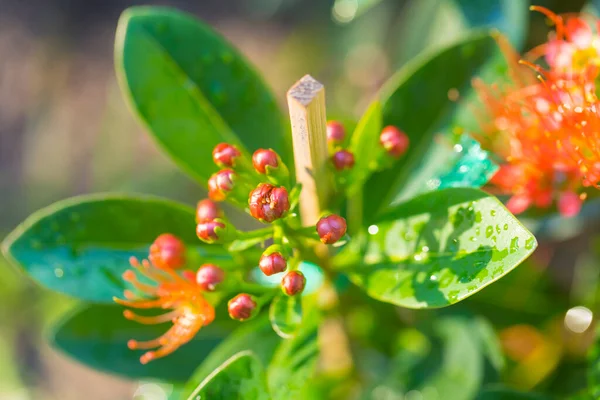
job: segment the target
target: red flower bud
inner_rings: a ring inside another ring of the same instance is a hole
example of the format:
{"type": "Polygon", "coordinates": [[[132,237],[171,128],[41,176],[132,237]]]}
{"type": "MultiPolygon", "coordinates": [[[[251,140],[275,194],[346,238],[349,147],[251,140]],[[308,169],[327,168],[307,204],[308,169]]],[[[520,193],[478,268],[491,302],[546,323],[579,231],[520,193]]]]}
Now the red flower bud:
{"type": "Polygon", "coordinates": [[[229,314],[231,318],[236,320],[243,321],[249,319],[252,315],[252,313],[257,306],[257,304],[250,295],[243,293],[237,295],[228,302],[228,308],[229,314]]]}
{"type": "Polygon", "coordinates": [[[281,282],[281,286],[283,291],[286,295],[291,296],[302,293],[305,287],[306,283],[306,279],[302,272],[298,271],[289,271],[283,278],[281,282]]]}
{"type": "Polygon", "coordinates": [[[340,143],[344,141],[345,137],[345,131],[344,127],[340,122],[336,121],[328,121],[326,128],[327,142],[335,144],[340,143]]]}
{"type": "Polygon", "coordinates": [[[408,136],[397,128],[393,126],[386,126],[382,131],[380,135],[380,143],[391,156],[398,158],[404,154],[408,148],[409,144],[409,140],[408,136]]]}
{"type": "Polygon", "coordinates": [[[278,252],[274,252],[266,256],[263,254],[259,262],[259,266],[261,270],[266,276],[270,276],[277,273],[283,272],[287,268],[287,264],[286,259],[278,252]]]}
{"type": "Polygon", "coordinates": [[[175,236],[167,233],[159,235],[150,247],[149,256],[149,261],[158,268],[167,269],[177,269],[185,264],[185,246],[183,242],[175,236]]]}
{"type": "Polygon", "coordinates": [[[274,150],[268,149],[258,149],[253,155],[252,159],[254,168],[261,174],[266,174],[266,166],[269,166],[273,168],[278,168],[278,159],[277,155],[274,150]]]}
{"type": "Polygon", "coordinates": [[[240,151],[233,145],[226,143],[220,143],[214,148],[213,153],[213,159],[216,164],[221,167],[233,167],[235,164],[235,159],[241,155],[240,151]]]}
{"type": "Polygon", "coordinates": [[[355,161],[352,152],[345,150],[339,150],[333,155],[331,159],[335,168],[339,171],[346,169],[351,169],[354,165],[355,161]]]}
{"type": "Polygon", "coordinates": [[[196,212],[196,222],[199,223],[204,222],[211,221],[222,216],[222,213],[219,206],[213,201],[209,199],[205,199],[198,202],[196,212]]]}
{"type": "Polygon", "coordinates": [[[233,189],[233,177],[235,176],[235,172],[229,169],[225,169],[218,172],[212,175],[208,181],[209,195],[210,198],[215,201],[221,201],[225,199],[227,193],[233,189]]]}
{"type": "Polygon", "coordinates": [[[581,209],[582,205],[582,201],[578,194],[574,192],[565,192],[560,195],[558,202],[558,209],[561,215],[565,217],[572,217],[577,215],[581,209]]]}
{"type": "Polygon", "coordinates": [[[280,218],[288,211],[290,206],[289,204],[288,193],[285,187],[274,187],[273,185],[266,183],[261,183],[250,193],[249,200],[249,206],[251,215],[255,218],[263,221],[270,222],[280,218]]]}
{"type": "Polygon", "coordinates": [[[215,290],[216,285],[223,281],[225,274],[223,270],[217,266],[212,264],[203,264],[198,270],[196,274],[196,281],[203,291],[211,291],[215,290]]]}
{"type": "Polygon", "coordinates": [[[209,221],[203,222],[197,225],[196,231],[198,238],[205,242],[209,243],[213,243],[217,241],[219,237],[215,229],[218,228],[225,229],[225,224],[217,221],[209,221]]]}
{"type": "Polygon", "coordinates": [[[326,217],[321,218],[316,225],[316,229],[319,236],[322,242],[326,244],[332,244],[338,241],[345,235],[347,228],[346,220],[338,215],[333,214],[326,217]]]}
{"type": "Polygon", "coordinates": [[[507,201],[506,206],[511,213],[516,215],[522,213],[528,209],[531,204],[531,198],[527,195],[514,195],[507,201]]]}

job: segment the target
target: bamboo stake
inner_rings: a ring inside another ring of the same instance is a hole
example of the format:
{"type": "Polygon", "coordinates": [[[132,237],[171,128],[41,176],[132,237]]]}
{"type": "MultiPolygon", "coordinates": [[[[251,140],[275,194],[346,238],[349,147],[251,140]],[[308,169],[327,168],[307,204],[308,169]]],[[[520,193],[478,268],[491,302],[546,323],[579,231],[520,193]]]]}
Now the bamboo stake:
{"type": "Polygon", "coordinates": [[[328,197],[330,186],[326,167],[328,158],[326,135],[326,117],[325,94],[324,86],[310,75],[306,75],[289,89],[287,96],[291,122],[297,182],[302,184],[302,191],[300,197],[300,208],[303,225],[314,225],[317,221],[328,197]]]}

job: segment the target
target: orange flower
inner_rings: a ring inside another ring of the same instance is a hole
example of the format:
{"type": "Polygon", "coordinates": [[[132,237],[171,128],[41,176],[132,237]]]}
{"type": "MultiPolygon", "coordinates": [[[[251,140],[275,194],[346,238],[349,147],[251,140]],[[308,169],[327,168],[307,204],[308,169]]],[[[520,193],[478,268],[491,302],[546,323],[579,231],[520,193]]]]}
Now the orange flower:
{"type": "Polygon", "coordinates": [[[579,51],[584,51],[583,44],[596,45],[597,37],[589,39],[583,21],[576,18],[568,19],[566,29],[561,19],[543,8],[535,7],[553,17],[557,25],[557,36],[538,48],[546,50],[552,56],[549,61],[551,69],[547,71],[527,61],[520,61],[540,74],[538,81],[532,80],[533,73],[528,77],[517,64],[512,51],[502,37],[498,40],[511,66],[513,84],[501,89],[497,85],[489,86],[475,80],[474,85],[486,110],[480,117],[481,132],[477,137],[485,147],[500,157],[504,163],[491,182],[499,191],[512,195],[507,205],[513,213],[524,212],[531,204],[543,208],[551,206],[555,200],[562,215],[575,215],[579,210],[583,197],[575,194],[583,187],[598,186],[600,179],[600,102],[596,94],[595,78],[598,74],[597,60],[579,64],[583,55],[572,55],[571,68],[567,68],[564,46],[568,45],[579,51]]]}
{"type": "Polygon", "coordinates": [[[133,349],[157,349],[144,353],[139,360],[143,364],[170,354],[191,340],[203,326],[210,324],[214,320],[215,314],[213,306],[204,299],[200,286],[192,279],[181,276],[170,268],[159,268],[145,259],[140,263],[134,256],[130,260],[131,266],[140,274],[156,282],[156,286],[149,285],[139,281],[134,270],[127,270],[123,275],[123,279],[133,285],[142,296],[139,296],[128,290],[123,293],[127,300],[114,298],[115,302],[128,307],[142,309],[159,308],[172,310],[164,314],[150,317],[138,315],[129,310],[124,311],[125,318],[144,324],[157,324],[172,321],[173,325],[166,333],[156,339],[142,342],[134,340],[128,341],[128,348],[133,349]]]}

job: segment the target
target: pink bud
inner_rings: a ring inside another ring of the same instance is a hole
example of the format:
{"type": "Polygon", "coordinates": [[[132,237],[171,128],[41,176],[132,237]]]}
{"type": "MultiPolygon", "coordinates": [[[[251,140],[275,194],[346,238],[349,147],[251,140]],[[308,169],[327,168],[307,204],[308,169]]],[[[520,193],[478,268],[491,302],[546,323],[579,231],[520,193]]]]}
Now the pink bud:
{"type": "Polygon", "coordinates": [[[527,210],[531,204],[531,200],[529,196],[525,195],[515,195],[510,198],[506,204],[507,209],[512,213],[516,215],[521,213],[527,210]]]}
{"type": "Polygon", "coordinates": [[[225,229],[225,224],[214,220],[212,221],[203,222],[197,225],[196,231],[198,238],[205,242],[209,243],[213,243],[219,240],[219,237],[216,231],[216,228],[225,229]]]}
{"type": "Polygon", "coordinates": [[[558,209],[561,215],[565,217],[573,217],[577,215],[580,211],[582,206],[582,201],[579,196],[574,192],[565,192],[560,195],[558,202],[558,209]]]}
{"type": "Polygon", "coordinates": [[[331,159],[335,168],[339,171],[346,169],[350,169],[354,166],[355,162],[354,156],[351,151],[345,150],[339,150],[333,155],[331,159]]]}
{"type": "Polygon", "coordinates": [[[177,269],[185,264],[185,246],[183,242],[174,235],[166,233],[159,236],[157,238],[150,247],[149,256],[149,261],[158,268],[169,269],[177,269]]]}
{"type": "Polygon", "coordinates": [[[234,171],[229,169],[225,169],[218,172],[212,175],[208,181],[209,195],[210,198],[215,201],[221,201],[225,199],[227,193],[233,189],[233,180],[235,175],[234,171]]]}
{"type": "Polygon", "coordinates": [[[249,294],[242,293],[237,295],[228,302],[228,308],[229,314],[231,318],[236,320],[243,321],[248,319],[251,317],[254,310],[257,306],[257,304],[249,294]]]}
{"type": "Polygon", "coordinates": [[[338,241],[345,235],[347,228],[346,220],[338,215],[333,214],[326,217],[321,218],[316,225],[316,229],[319,236],[322,242],[326,244],[332,244],[338,241]]]}
{"type": "Polygon", "coordinates": [[[290,208],[287,190],[283,187],[274,187],[273,185],[266,183],[261,183],[250,193],[249,200],[249,207],[251,215],[255,218],[267,222],[271,222],[282,217],[290,208]]]}
{"type": "Polygon", "coordinates": [[[214,291],[217,284],[223,281],[225,274],[223,270],[217,266],[212,264],[203,264],[198,270],[196,274],[196,283],[200,286],[202,290],[209,291],[214,291]]]}
{"type": "Polygon", "coordinates": [[[405,153],[409,146],[409,140],[408,136],[397,128],[393,126],[386,126],[382,131],[380,135],[380,143],[389,154],[397,159],[405,153]]]}
{"type": "Polygon", "coordinates": [[[268,149],[258,149],[253,155],[252,159],[254,168],[261,174],[266,174],[266,167],[269,166],[273,168],[278,168],[278,159],[277,155],[274,150],[268,149]]]}
{"type": "Polygon", "coordinates": [[[340,122],[336,121],[328,121],[326,127],[327,141],[330,143],[337,144],[343,142],[345,138],[345,131],[344,127],[340,122]]]}
{"type": "Polygon", "coordinates": [[[289,296],[293,296],[300,293],[304,290],[306,283],[306,279],[302,272],[298,271],[289,271],[283,278],[281,284],[282,289],[285,294],[289,296]]]}
{"type": "Polygon", "coordinates": [[[287,268],[287,264],[286,259],[278,252],[274,252],[266,256],[263,254],[259,262],[259,266],[261,270],[266,276],[270,276],[277,273],[283,272],[287,268]]]}
{"type": "Polygon", "coordinates": [[[199,223],[204,222],[211,221],[222,216],[222,213],[219,206],[213,201],[209,199],[205,199],[198,202],[196,212],[196,222],[199,223]]]}
{"type": "Polygon", "coordinates": [[[216,164],[221,167],[233,167],[235,164],[235,159],[241,155],[240,151],[234,146],[226,143],[220,143],[214,148],[213,153],[213,159],[216,164]]]}

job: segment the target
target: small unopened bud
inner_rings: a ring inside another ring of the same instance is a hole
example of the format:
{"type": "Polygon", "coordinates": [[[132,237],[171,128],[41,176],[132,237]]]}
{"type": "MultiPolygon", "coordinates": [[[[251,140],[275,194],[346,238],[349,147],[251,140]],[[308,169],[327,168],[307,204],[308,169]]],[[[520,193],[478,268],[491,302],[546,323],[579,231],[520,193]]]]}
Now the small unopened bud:
{"type": "Polygon", "coordinates": [[[196,281],[202,290],[207,291],[214,291],[217,284],[223,281],[225,274],[223,270],[217,266],[212,264],[203,264],[198,270],[196,274],[196,281]]]}
{"type": "Polygon", "coordinates": [[[175,236],[167,233],[159,235],[150,247],[149,256],[149,261],[158,268],[169,269],[177,269],[185,264],[185,246],[183,242],[175,236]]]}
{"type": "Polygon", "coordinates": [[[261,183],[251,192],[248,200],[250,212],[253,217],[264,222],[271,222],[284,216],[290,207],[288,193],[285,187],[274,187],[273,185],[266,183],[261,183]]]}
{"type": "Polygon", "coordinates": [[[347,228],[346,220],[344,218],[334,214],[321,218],[316,225],[316,229],[319,236],[321,240],[324,244],[332,244],[338,241],[345,235],[347,228]]]}
{"type": "Polygon", "coordinates": [[[243,293],[237,295],[228,302],[228,311],[231,318],[236,320],[243,321],[249,319],[256,308],[257,304],[252,297],[248,294],[243,293]]]}
{"type": "Polygon", "coordinates": [[[266,174],[266,167],[268,166],[273,168],[277,168],[279,166],[277,154],[273,150],[269,149],[260,149],[253,153],[252,159],[254,168],[261,174],[266,174]]]}
{"type": "Polygon", "coordinates": [[[208,181],[209,195],[210,198],[215,201],[221,201],[225,199],[227,195],[233,188],[233,180],[235,175],[234,171],[229,169],[225,169],[218,172],[212,175],[208,181]]]}
{"type": "Polygon", "coordinates": [[[198,202],[196,212],[196,222],[198,223],[210,221],[214,220],[214,219],[222,217],[222,213],[218,204],[213,201],[209,199],[205,199],[198,202]]]}
{"type": "Polygon", "coordinates": [[[219,240],[219,236],[217,232],[217,228],[221,229],[225,229],[226,227],[224,223],[213,220],[212,221],[208,221],[197,224],[196,232],[199,239],[207,243],[214,243],[219,240]]]}
{"type": "Polygon", "coordinates": [[[350,169],[354,166],[355,162],[354,156],[351,151],[345,150],[339,150],[333,155],[331,159],[334,166],[339,172],[345,169],[350,169]]]}
{"type": "Polygon", "coordinates": [[[240,151],[234,146],[227,143],[220,143],[214,148],[213,153],[213,159],[216,164],[221,167],[232,167],[235,165],[235,161],[237,157],[241,156],[240,151]]]}
{"type": "Polygon", "coordinates": [[[261,270],[266,276],[270,276],[277,273],[283,272],[287,267],[287,262],[280,252],[274,252],[267,255],[263,254],[259,262],[259,266],[261,270]]]}
{"type": "Polygon", "coordinates": [[[565,192],[560,195],[558,202],[558,209],[561,215],[565,217],[571,217],[575,216],[580,212],[582,205],[582,201],[577,193],[573,192],[565,192]]]}
{"type": "Polygon", "coordinates": [[[345,131],[344,127],[340,122],[336,121],[328,121],[326,127],[327,142],[334,144],[338,144],[343,142],[345,138],[345,131]]]}
{"type": "Polygon", "coordinates": [[[306,279],[302,272],[298,271],[289,271],[283,278],[281,282],[282,291],[289,296],[293,296],[302,293],[305,287],[306,283],[306,279]]]}
{"type": "Polygon", "coordinates": [[[396,158],[398,158],[405,153],[409,146],[409,140],[408,136],[397,128],[393,126],[386,126],[382,131],[380,135],[380,143],[384,148],[387,152],[387,153],[396,158]]]}

